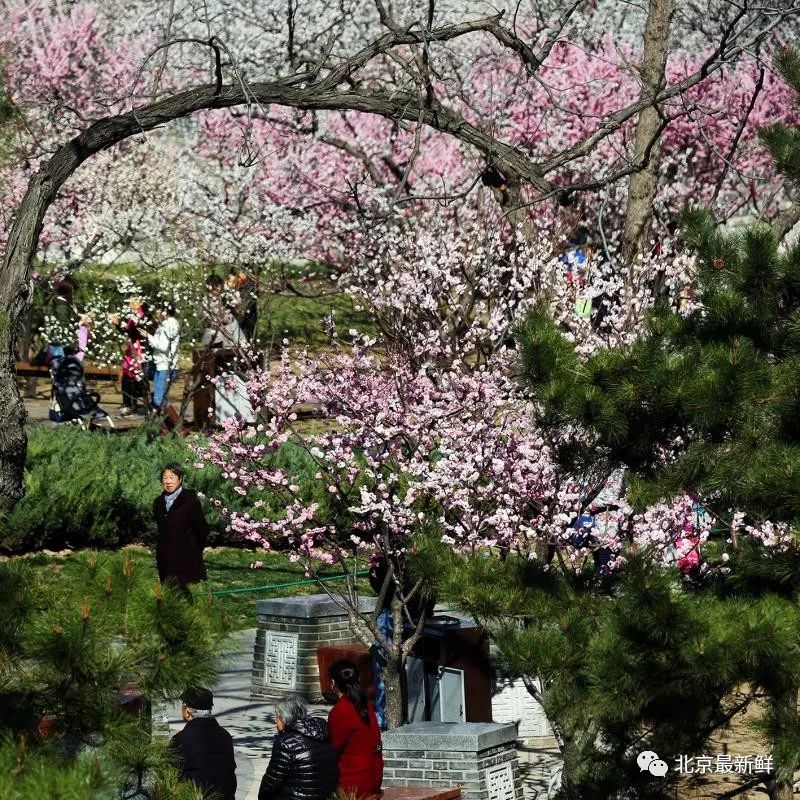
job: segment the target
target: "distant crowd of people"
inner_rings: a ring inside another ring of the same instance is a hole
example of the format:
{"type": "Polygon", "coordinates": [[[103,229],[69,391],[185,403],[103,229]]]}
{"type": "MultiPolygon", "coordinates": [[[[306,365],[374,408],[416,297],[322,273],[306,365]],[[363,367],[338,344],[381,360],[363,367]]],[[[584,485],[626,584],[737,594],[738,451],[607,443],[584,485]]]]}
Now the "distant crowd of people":
{"type": "MultiPolygon", "coordinates": [[[[154,310],[140,295],[128,298],[128,309],[122,314],[110,315],[107,321],[122,331],[125,337],[121,357],[121,383],[122,403],[118,412],[120,416],[161,412],[167,407],[169,390],[177,379],[181,336],[181,327],[173,304],[167,302],[154,310]]],[[[201,306],[203,331],[202,346],[208,350],[243,347],[253,338],[257,322],[257,286],[253,278],[243,272],[233,271],[225,278],[212,274],[206,282],[207,291],[201,306]]],[[[65,353],[83,361],[86,355],[96,323],[90,315],[79,312],[75,302],[76,282],[69,276],[63,276],[55,285],[51,312],[65,341],[56,343],[64,348],[65,353]]]]}
{"type": "MultiPolygon", "coordinates": [[[[380,797],[383,773],[381,735],[374,709],[360,686],[357,668],[351,661],[341,660],[330,666],[329,679],[338,699],[326,718],[309,716],[308,703],[298,694],[288,694],[275,703],[274,713],[276,732],[270,759],[260,784],[258,800],[328,800],[338,789],[355,800],[369,800],[380,797]]],[[[171,739],[170,748],[176,759],[180,779],[194,783],[199,789],[223,800],[235,800],[237,785],[233,738],[212,716],[213,694],[207,689],[186,689],[182,697],[182,715],[187,725],[171,739]]]]}
{"type": "Polygon", "coordinates": [[[156,411],[162,410],[166,403],[169,389],[177,378],[180,338],[180,325],[175,315],[175,307],[169,303],[152,313],[148,304],[138,297],[129,300],[129,310],[124,318],[113,320],[125,333],[121,370],[122,405],[118,411],[121,416],[147,412],[151,406],[156,411]],[[149,389],[152,381],[152,395],[149,389]]]}

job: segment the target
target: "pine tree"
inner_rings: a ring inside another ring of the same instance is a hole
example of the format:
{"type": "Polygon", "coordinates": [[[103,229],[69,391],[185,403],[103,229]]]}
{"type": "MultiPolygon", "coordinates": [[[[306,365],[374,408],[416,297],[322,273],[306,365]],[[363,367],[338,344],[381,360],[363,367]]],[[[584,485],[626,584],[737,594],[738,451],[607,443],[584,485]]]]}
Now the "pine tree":
{"type": "MultiPolygon", "coordinates": [[[[724,234],[705,210],[685,214],[686,243],[698,254],[697,293],[701,311],[685,316],[662,307],[651,316],[640,338],[631,346],[602,351],[582,362],[542,309],[527,320],[524,333],[525,376],[544,406],[541,420],[548,425],[577,421],[596,435],[597,451],[628,467],[638,478],[632,498],[642,505],[691,487],[723,514],[729,507],[745,509],[752,518],[794,522],[800,515],[800,486],[794,478],[800,463],[800,245],[782,249],[768,225],[756,225],[733,237],[724,234]],[[676,451],[677,459],[664,466],[660,448],[676,451]],[[688,444],[675,446],[677,438],[688,444]]],[[[800,182],[800,130],[777,125],[763,131],[762,136],[780,170],[792,184],[800,182]]],[[[800,92],[800,56],[787,51],[777,64],[789,82],[800,92]]]]}
{"type": "Polygon", "coordinates": [[[166,740],[152,737],[148,706],[163,699],[177,697],[187,685],[209,685],[213,680],[226,621],[203,596],[190,597],[157,583],[152,569],[145,569],[124,553],[75,555],[48,576],[23,559],[0,563],[0,604],[5,619],[0,629],[0,796],[7,800],[39,797],[87,800],[103,797],[143,797],[147,787],[162,800],[197,797],[194,787],[176,782],[176,772],[166,753],[166,740]],[[120,699],[133,691],[143,699],[143,714],[126,713],[120,699]]]}
{"type": "MultiPolygon", "coordinates": [[[[703,755],[710,738],[753,700],[754,693],[742,685],[746,662],[764,639],[772,636],[779,646],[798,632],[785,608],[779,620],[769,603],[755,607],[742,601],[682,590],[677,575],[644,560],[634,559],[601,588],[592,577],[547,570],[540,563],[509,557],[503,561],[477,556],[465,559],[452,553],[439,553],[440,592],[471,613],[490,632],[501,653],[503,672],[510,677],[521,678],[544,708],[564,759],[560,797],[571,800],[605,800],[609,798],[674,799],[677,759],[682,755],[703,755]],[[664,778],[639,770],[637,754],[653,749],[670,770],[664,778]]],[[[800,668],[797,653],[792,652],[783,659],[789,669],[800,668]]]]}
{"type": "MultiPolygon", "coordinates": [[[[660,782],[637,770],[634,756],[642,749],[653,749],[665,760],[702,752],[711,735],[760,694],[767,704],[760,726],[771,745],[775,768],[760,776],[772,800],[788,800],[800,758],[800,720],[796,711],[800,681],[800,540],[792,532],[778,549],[732,529],[729,538],[710,547],[711,569],[687,591],[675,573],[632,553],[628,564],[603,584],[509,560],[500,564],[483,558],[451,563],[450,593],[491,628],[513,672],[542,681],[541,699],[558,735],[565,761],[562,796],[587,800],[618,796],[642,798],[674,796],[674,770],[660,782]]],[[[732,509],[745,513],[744,522],[756,527],[766,519],[800,531],[800,244],[783,247],[768,225],[756,225],[737,235],[725,235],[706,211],[691,211],[684,218],[685,241],[697,254],[697,313],[681,314],[658,306],[635,342],[581,359],[542,306],[528,317],[521,332],[524,376],[537,402],[537,424],[547,430],[579,425],[595,439],[589,452],[572,444],[562,446],[558,458],[570,471],[625,466],[629,479],[628,499],[638,508],[686,492],[694,493],[723,525],[732,526],[732,509]]],[[[800,129],[775,125],[763,131],[763,141],[791,185],[800,183],[800,129]]],[[[784,51],[776,66],[800,94],[800,55],[784,51]]]]}

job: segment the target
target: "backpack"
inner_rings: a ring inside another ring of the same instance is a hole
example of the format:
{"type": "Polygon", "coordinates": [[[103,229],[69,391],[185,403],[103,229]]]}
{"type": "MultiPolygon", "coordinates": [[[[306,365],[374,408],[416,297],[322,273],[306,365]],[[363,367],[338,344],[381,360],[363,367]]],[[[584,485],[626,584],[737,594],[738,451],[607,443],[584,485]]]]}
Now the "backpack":
{"type": "Polygon", "coordinates": [[[65,349],[61,343],[57,342],[52,342],[44,349],[43,358],[44,365],[49,367],[53,370],[55,370],[64,358],[66,354],[65,349]]]}

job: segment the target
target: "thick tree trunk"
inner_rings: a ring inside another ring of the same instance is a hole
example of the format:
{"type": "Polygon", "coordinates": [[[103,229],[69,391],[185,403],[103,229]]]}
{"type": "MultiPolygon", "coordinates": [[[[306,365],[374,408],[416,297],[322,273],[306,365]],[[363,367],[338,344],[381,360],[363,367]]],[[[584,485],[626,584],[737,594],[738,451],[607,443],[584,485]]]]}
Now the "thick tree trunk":
{"type": "MultiPolygon", "coordinates": [[[[639,255],[646,252],[652,214],[652,205],[655,194],[660,155],[658,140],[662,126],[662,117],[653,102],[639,113],[635,136],[634,159],[637,163],[646,163],[642,169],[632,174],[629,186],[623,233],[623,257],[626,264],[630,264],[639,255]]],[[[642,59],[639,71],[642,82],[641,100],[655,100],[664,85],[666,59],[668,50],[670,23],[675,10],[675,0],[651,0],[645,28],[642,59]]]]}
{"type": "Polygon", "coordinates": [[[13,315],[0,309],[0,516],[9,511],[22,495],[22,479],[26,455],[25,418],[25,409],[17,387],[13,365],[14,351],[14,326],[13,315]]]}
{"type": "Polygon", "coordinates": [[[81,157],[79,150],[73,146],[75,140],[60,149],[31,180],[26,194],[16,213],[9,237],[4,261],[0,270],[0,512],[8,512],[23,495],[23,474],[27,443],[24,427],[26,417],[23,403],[17,386],[14,368],[15,337],[19,322],[30,303],[29,285],[31,264],[37,247],[45,212],[54,200],[58,189],[88,154],[81,157]]]}
{"type": "Polygon", "coordinates": [[[405,722],[402,677],[402,666],[399,659],[391,658],[383,670],[383,677],[386,694],[386,711],[387,725],[390,730],[400,727],[405,722]]]}
{"type": "Polygon", "coordinates": [[[576,782],[574,777],[581,762],[579,751],[572,739],[568,739],[559,745],[563,759],[560,786],[557,796],[563,800],[581,800],[581,786],[576,782]]]}
{"type": "MultiPolygon", "coordinates": [[[[404,668],[406,654],[402,633],[402,604],[396,594],[391,603],[393,623],[392,631],[401,633],[385,638],[378,625],[377,618],[373,619],[372,625],[365,622],[358,610],[358,604],[349,599],[345,601],[348,607],[348,622],[351,632],[364,647],[370,648],[377,646],[384,650],[387,658],[381,669],[381,677],[383,681],[385,694],[385,710],[387,727],[394,730],[405,722],[405,699],[404,668]]],[[[379,602],[384,597],[382,593],[379,602]]]]}

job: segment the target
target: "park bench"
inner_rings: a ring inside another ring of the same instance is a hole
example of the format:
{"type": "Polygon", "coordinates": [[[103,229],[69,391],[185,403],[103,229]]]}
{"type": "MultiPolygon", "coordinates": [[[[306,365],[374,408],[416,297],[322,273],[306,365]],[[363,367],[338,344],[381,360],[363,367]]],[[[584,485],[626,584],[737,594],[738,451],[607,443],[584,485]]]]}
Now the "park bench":
{"type": "MultiPolygon", "coordinates": [[[[119,376],[119,368],[114,368],[100,367],[89,364],[84,364],[84,375],[87,380],[117,381],[119,376]]],[[[15,371],[18,377],[33,378],[50,378],[50,369],[44,365],[32,365],[28,362],[15,362],[15,371]]]]}

